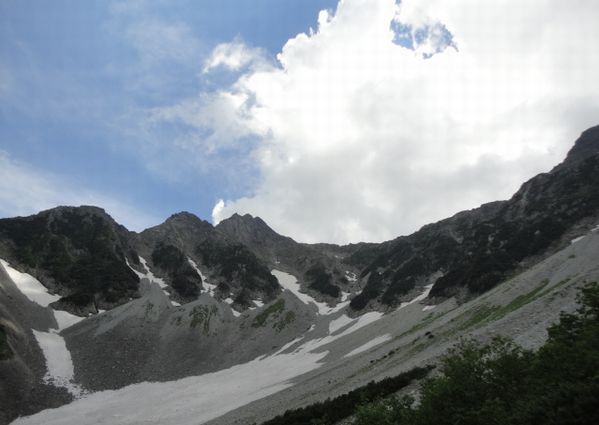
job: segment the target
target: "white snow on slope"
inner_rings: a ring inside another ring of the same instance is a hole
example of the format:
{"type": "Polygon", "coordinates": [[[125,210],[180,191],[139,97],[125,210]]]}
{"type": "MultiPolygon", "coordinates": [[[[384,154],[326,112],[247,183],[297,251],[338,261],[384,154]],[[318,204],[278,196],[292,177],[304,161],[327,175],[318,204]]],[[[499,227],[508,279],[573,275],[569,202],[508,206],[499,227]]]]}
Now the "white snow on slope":
{"type": "MultiPolygon", "coordinates": [[[[146,273],[142,274],[132,269],[140,278],[147,278],[151,282],[156,283],[163,289],[167,287],[168,286],[163,279],[158,277],[153,274],[149,268],[145,259],[140,256],[139,255],[139,259],[143,267],[146,271],[146,273]]],[[[165,292],[168,296],[169,294],[165,292]]]]}
{"type": "Polygon", "coordinates": [[[363,345],[355,349],[348,353],[344,357],[346,358],[366,351],[371,348],[379,345],[392,339],[391,334],[387,334],[375,338],[363,345]]]}
{"type": "Polygon", "coordinates": [[[45,410],[33,416],[17,419],[13,425],[138,425],[142,424],[185,425],[199,425],[239,407],[280,391],[292,385],[290,379],[320,367],[320,361],[327,353],[302,353],[282,354],[252,361],[216,372],[171,382],[135,384],[115,391],[105,391],[93,393],[60,408],[45,410]]]}
{"type": "Polygon", "coordinates": [[[433,284],[431,284],[424,287],[424,291],[419,295],[414,298],[408,302],[401,303],[400,308],[399,306],[398,310],[403,308],[414,303],[421,301],[428,297],[429,294],[433,286],[433,284]]]}
{"type": "Polygon", "coordinates": [[[329,307],[327,303],[317,301],[309,295],[300,291],[300,286],[296,279],[293,275],[277,270],[272,270],[271,272],[277,279],[280,285],[291,292],[306,305],[313,304],[318,308],[318,314],[323,315],[331,314],[340,310],[350,303],[340,303],[334,307],[329,307]]]}
{"type": "Polygon", "coordinates": [[[67,389],[74,397],[80,397],[84,392],[81,387],[73,382],[74,376],[74,368],[70,353],[67,348],[64,338],[54,331],[44,332],[32,330],[35,337],[45,357],[47,370],[43,379],[45,383],[67,389]]]}
{"type": "Polygon", "coordinates": [[[198,266],[197,265],[192,259],[188,258],[188,261],[190,265],[194,268],[200,277],[201,277],[203,286],[206,288],[206,293],[207,291],[210,295],[210,296],[214,297],[214,294],[217,287],[217,285],[210,284],[202,273],[198,266]]]}
{"type": "Polygon", "coordinates": [[[353,319],[344,314],[338,318],[333,320],[329,323],[329,333],[331,334],[340,329],[357,320],[358,319],[353,319]]]}
{"type": "Polygon", "coordinates": [[[571,244],[573,244],[583,239],[586,235],[581,235],[583,236],[580,236],[571,240],[571,244]]]}
{"type": "Polygon", "coordinates": [[[153,274],[149,268],[146,261],[143,257],[139,256],[139,260],[146,272],[142,273],[134,269],[130,264],[126,258],[125,260],[128,267],[141,279],[148,279],[152,283],[157,284],[162,290],[162,291],[170,301],[171,305],[177,307],[181,306],[181,304],[175,301],[170,300],[171,294],[164,289],[168,286],[163,279],[158,277],[153,274]]]}
{"type": "Polygon", "coordinates": [[[423,307],[422,311],[426,311],[434,309],[437,306],[435,305],[427,305],[423,307]]]}
{"type": "MultiPolygon", "coordinates": [[[[316,339],[307,341],[306,343],[297,348],[294,352],[304,352],[311,353],[324,346],[334,341],[344,337],[380,319],[383,315],[383,313],[377,312],[369,312],[350,322],[353,323],[343,331],[335,335],[330,335],[316,339]]],[[[338,327],[339,330],[342,327],[338,327]]],[[[342,319],[340,318],[335,320],[342,319]]]]}
{"type": "Polygon", "coordinates": [[[65,387],[74,397],[79,397],[84,392],[77,384],[73,383],[74,371],[72,360],[63,337],[59,335],[60,331],[84,319],[83,317],[76,316],[65,311],[56,311],[50,308],[49,304],[59,299],[58,295],[49,294],[46,288],[39,281],[29,274],[20,272],[13,268],[4,260],[0,259],[0,262],[15,285],[29,300],[49,309],[54,315],[58,328],[45,332],[32,329],[33,334],[39,345],[45,357],[47,370],[43,380],[47,383],[59,387],[65,387]]]}
{"type": "Polygon", "coordinates": [[[26,273],[22,273],[11,267],[7,261],[0,259],[0,262],[13,282],[22,293],[30,300],[43,307],[48,307],[48,305],[60,299],[60,296],[48,293],[48,289],[32,276],[26,273]]]}
{"type": "Polygon", "coordinates": [[[69,327],[85,319],[86,318],[74,315],[65,311],[57,310],[53,310],[54,316],[56,321],[58,325],[58,330],[60,331],[69,327]]]}

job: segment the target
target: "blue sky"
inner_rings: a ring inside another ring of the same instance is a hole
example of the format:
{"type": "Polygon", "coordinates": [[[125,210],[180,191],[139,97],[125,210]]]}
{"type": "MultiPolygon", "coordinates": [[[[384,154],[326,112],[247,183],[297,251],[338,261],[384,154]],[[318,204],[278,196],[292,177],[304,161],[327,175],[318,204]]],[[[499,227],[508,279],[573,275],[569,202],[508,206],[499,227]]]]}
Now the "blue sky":
{"type": "MultiPolygon", "coordinates": [[[[150,166],[135,139],[139,137],[135,112],[169,104],[205,88],[212,89],[220,83],[219,78],[204,79],[201,75],[202,64],[215,45],[238,38],[250,45],[259,46],[274,58],[288,39],[315,26],[319,10],[336,6],[331,0],[228,0],[125,2],[58,0],[54,1],[8,0],[0,3],[0,70],[4,88],[0,105],[0,148],[13,162],[56,178],[61,184],[105,194],[142,210],[149,216],[138,224],[128,217],[128,224],[138,228],[150,224],[148,220],[160,220],[177,211],[189,210],[208,220],[216,198],[237,196],[251,188],[225,180],[215,169],[205,170],[183,161],[177,166],[177,154],[162,164],[154,157],[150,166]],[[169,29],[173,31],[173,39],[157,47],[152,38],[169,29]],[[170,54],[179,47],[182,52],[170,54]]],[[[33,212],[6,205],[0,212],[4,216],[33,212]]],[[[178,130],[166,126],[157,130],[165,141],[178,130]]]]}
{"type": "Polygon", "coordinates": [[[159,223],[171,214],[185,209],[215,223],[237,212],[260,216],[278,232],[306,242],[337,242],[380,241],[412,232],[424,225],[486,202],[510,197],[525,180],[558,164],[579,134],[588,127],[599,124],[599,54],[591,43],[599,38],[599,9],[596,0],[485,0],[215,0],[35,0],[5,0],[0,3],[0,217],[31,214],[61,204],[95,204],[103,207],[120,222],[136,231],[159,223]]]}

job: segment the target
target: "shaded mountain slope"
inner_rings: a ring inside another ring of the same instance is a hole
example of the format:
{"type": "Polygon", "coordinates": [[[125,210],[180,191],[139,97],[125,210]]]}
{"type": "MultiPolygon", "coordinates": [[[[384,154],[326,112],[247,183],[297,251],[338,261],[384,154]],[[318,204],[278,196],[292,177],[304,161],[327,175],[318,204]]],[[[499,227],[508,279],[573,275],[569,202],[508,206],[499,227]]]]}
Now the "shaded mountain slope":
{"type": "Polygon", "coordinates": [[[583,132],[563,162],[548,173],[541,174],[526,182],[510,200],[490,203],[473,210],[461,212],[450,218],[424,227],[417,232],[379,245],[360,245],[345,261],[358,266],[368,263],[362,270],[361,277],[365,283],[363,292],[352,300],[352,308],[359,310],[369,305],[397,305],[411,296],[415,288],[434,283],[429,296],[443,298],[461,294],[469,296],[481,294],[525,267],[568,243],[570,236],[589,228],[599,214],[599,126],[583,132]]]}
{"type": "Polygon", "coordinates": [[[98,207],[59,207],[30,217],[6,219],[0,220],[0,257],[21,265],[29,272],[40,279],[44,285],[63,297],[58,303],[57,308],[63,308],[81,314],[114,307],[138,295],[138,278],[125,263],[126,255],[136,260],[137,256],[129,244],[129,232],[122,226],[118,224],[103,210],[98,207]]]}

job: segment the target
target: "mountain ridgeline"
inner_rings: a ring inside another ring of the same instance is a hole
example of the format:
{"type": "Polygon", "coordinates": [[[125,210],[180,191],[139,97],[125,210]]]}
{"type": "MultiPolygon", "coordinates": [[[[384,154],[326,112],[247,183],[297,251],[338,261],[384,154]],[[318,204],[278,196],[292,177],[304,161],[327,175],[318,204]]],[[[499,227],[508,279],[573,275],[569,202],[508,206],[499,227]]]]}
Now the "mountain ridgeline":
{"type": "Polygon", "coordinates": [[[222,299],[230,297],[242,308],[250,307],[252,299],[273,300],[281,289],[269,271],[275,267],[298,276],[303,289],[311,295],[332,305],[340,301],[342,292],[350,293],[352,310],[393,308],[432,285],[429,296],[433,298],[476,295],[486,291],[532,262],[537,261],[568,242],[567,235],[590,226],[599,214],[599,126],[584,132],[560,165],[527,181],[510,200],[493,202],[426,226],[413,234],[378,244],[354,244],[343,246],[328,244],[305,245],[277,233],[258,217],[236,214],[214,226],[187,212],[174,214],[162,224],[137,234],[116,223],[104,210],[94,207],[60,207],[29,217],[0,220],[0,255],[29,271],[51,290],[62,296],[56,307],[79,313],[111,308],[138,296],[139,279],[128,265],[145,273],[140,257],[144,258],[148,266],[164,279],[173,298],[183,303],[195,300],[204,288],[202,280],[192,264],[196,263],[207,271],[208,277],[217,286],[216,293],[222,299]],[[355,272],[357,280],[348,280],[355,272]]]}
{"type": "MultiPolygon", "coordinates": [[[[154,399],[178,404],[183,397],[198,410],[174,409],[189,412],[189,422],[166,422],[196,424],[198,413],[207,421],[224,414],[217,424],[257,423],[291,408],[299,409],[283,418],[304,418],[325,406],[303,409],[309,402],[320,403],[328,393],[345,410],[362,392],[350,393],[361,383],[384,380],[413,367],[429,370],[444,350],[466,333],[518,335],[521,343],[537,349],[546,337],[546,328],[564,309],[572,311],[576,303],[572,293],[587,280],[599,281],[596,257],[599,245],[599,125],[584,132],[560,165],[527,181],[509,200],[493,202],[426,226],[412,234],[381,243],[362,243],[346,245],[299,243],[274,231],[261,218],[236,214],[214,226],[188,212],[175,213],[164,222],[138,233],[127,230],[101,208],[90,206],[52,208],[32,216],[0,219],[0,425],[22,416],[70,403],[86,392],[95,393],[71,404],[89,403],[84,423],[98,423],[88,412],[97,408],[93,397],[116,397],[108,405],[129,409],[118,393],[103,390],[127,390],[131,384],[153,382],[139,387],[151,392],[168,382],[176,396],[154,399]],[[189,393],[184,378],[193,378],[206,400],[189,393]],[[237,421],[228,421],[233,408],[254,402],[237,421]],[[274,387],[287,389],[264,403],[252,397],[257,392],[266,397],[274,387]],[[220,400],[222,387],[232,400],[220,400]]],[[[372,383],[365,394],[374,397],[396,391],[410,381],[402,378],[392,385],[372,383]]],[[[147,404],[135,414],[147,415],[159,406],[147,404]]]]}

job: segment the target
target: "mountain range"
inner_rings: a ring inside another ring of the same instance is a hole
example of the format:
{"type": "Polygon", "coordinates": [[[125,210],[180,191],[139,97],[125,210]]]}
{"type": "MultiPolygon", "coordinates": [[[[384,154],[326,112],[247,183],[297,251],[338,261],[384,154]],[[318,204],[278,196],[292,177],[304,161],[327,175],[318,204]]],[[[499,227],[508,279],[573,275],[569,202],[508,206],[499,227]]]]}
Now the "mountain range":
{"type": "Polygon", "coordinates": [[[119,423],[234,424],[261,423],[281,413],[351,391],[368,382],[394,376],[415,366],[432,365],[462,335],[487,340],[495,335],[508,335],[524,346],[535,349],[547,338],[545,329],[563,313],[576,310],[576,289],[599,276],[599,125],[583,132],[560,165],[527,181],[509,200],[492,202],[424,227],[412,234],[381,243],[362,243],[346,245],[299,243],[274,231],[261,218],[236,214],[214,226],[188,212],[175,213],[163,223],[138,233],[127,230],[98,206],[58,207],[32,216],[0,219],[0,423],[53,424],[119,423]]]}

